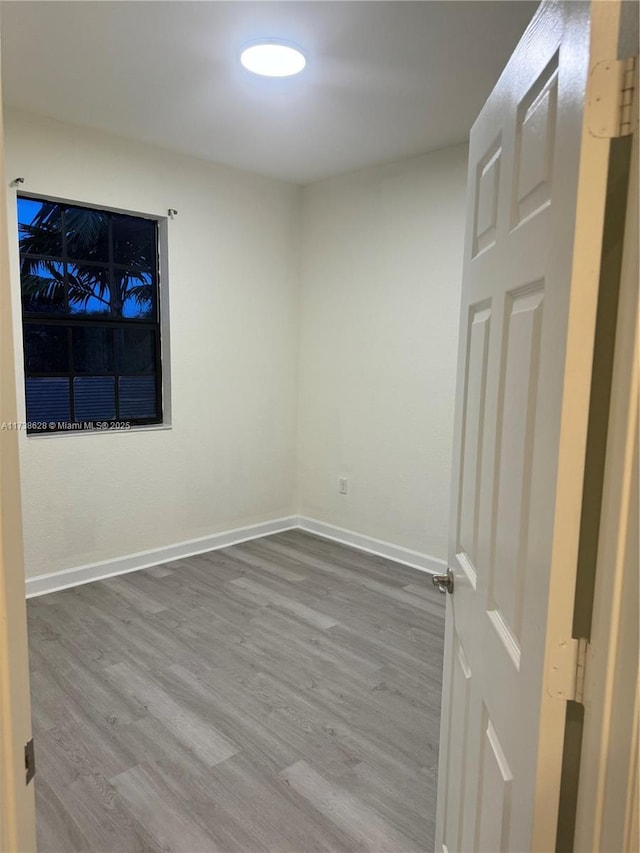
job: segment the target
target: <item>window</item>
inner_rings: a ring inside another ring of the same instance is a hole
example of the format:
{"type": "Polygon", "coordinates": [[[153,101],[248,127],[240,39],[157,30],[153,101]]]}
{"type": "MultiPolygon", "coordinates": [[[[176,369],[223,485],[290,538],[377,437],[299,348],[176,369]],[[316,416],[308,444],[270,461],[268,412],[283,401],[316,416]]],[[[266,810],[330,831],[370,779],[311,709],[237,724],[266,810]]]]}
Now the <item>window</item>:
{"type": "Polygon", "coordinates": [[[158,285],[158,222],[151,219],[53,201],[18,196],[18,215],[27,420],[27,432],[101,429],[162,422],[160,336],[158,285]]]}

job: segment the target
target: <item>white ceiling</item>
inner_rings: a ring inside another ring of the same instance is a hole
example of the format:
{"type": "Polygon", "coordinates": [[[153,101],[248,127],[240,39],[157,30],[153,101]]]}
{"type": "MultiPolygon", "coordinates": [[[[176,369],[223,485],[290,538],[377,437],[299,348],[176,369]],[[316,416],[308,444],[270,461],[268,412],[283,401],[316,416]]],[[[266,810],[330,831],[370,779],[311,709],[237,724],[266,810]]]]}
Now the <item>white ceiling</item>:
{"type": "Polygon", "coordinates": [[[462,142],[538,4],[508,0],[493,2],[421,2],[417,1],[296,2],[170,2],[97,2],[93,0],[30,2],[2,2],[2,83],[8,104],[267,175],[302,183],[462,142]],[[278,80],[255,77],[238,64],[239,49],[246,41],[267,36],[291,40],[305,48],[309,65],[299,77],[278,80]]]}

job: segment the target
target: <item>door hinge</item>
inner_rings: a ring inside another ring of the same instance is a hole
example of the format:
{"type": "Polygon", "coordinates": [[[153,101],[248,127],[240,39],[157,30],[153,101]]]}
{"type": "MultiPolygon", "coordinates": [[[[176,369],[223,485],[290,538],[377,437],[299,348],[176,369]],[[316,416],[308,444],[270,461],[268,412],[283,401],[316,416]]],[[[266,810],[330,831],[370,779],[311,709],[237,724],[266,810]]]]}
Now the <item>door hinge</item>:
{"type": "Polygon", "coordinates": [[[616,138],[632,134],[638,126],[638,57],[635,56],[620,60],[607,60],[596,63],[591,70],[588,84],[587,117],[588,128],[591,135],[600,138],[616,138]]]}
{"type": "Polygon", "coordinates": [[[32,737],[25,746],[25,758],[26,784],[28,785],[34,777],[36,772],[34,739],[32,737]]]}
{"type": "Polygon", "coordinates": [[[553,653],[547,679],[547,691],[552,697],[567,701],[573,701],[583,704],[588,641],[584,638],[576,639],[571,638],[558,644],[553,653]]]}

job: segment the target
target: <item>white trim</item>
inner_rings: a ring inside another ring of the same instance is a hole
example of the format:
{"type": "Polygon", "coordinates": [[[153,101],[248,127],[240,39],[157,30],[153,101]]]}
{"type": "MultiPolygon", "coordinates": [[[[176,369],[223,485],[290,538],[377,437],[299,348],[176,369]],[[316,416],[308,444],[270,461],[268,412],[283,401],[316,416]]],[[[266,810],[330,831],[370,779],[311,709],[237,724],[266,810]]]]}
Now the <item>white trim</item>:
{"type": "Polygon", "coordinates": [[[26,579],[26,597],[29,598],[98,580],[135,571],[171,561],[226,547],[246,541],[296,528],[298,519],[295,515],[253,525],[221,532],[171,545],[140,552],[122,557],[59,571],[26,579]]]}
{"type": "Polygon", "coordinates": [[[446,572],[447,564],[444,560],[353,531],[307,517],[299,516],[298,521],[299,529],[355,548],[431,574],[436,574],[446,572]]]}
{"type": "Polygon", "coordinates": [[[217,533],[211,535],[100,562],[63,570],[26,579],[26,597],[29,598],[150,567],[229,546],[250,540],[294,529],[299,529],[354,548],[432,574],[446,572],[446,561],[381,540],[304,516],[289,516],[270,521],[217,533]]]}

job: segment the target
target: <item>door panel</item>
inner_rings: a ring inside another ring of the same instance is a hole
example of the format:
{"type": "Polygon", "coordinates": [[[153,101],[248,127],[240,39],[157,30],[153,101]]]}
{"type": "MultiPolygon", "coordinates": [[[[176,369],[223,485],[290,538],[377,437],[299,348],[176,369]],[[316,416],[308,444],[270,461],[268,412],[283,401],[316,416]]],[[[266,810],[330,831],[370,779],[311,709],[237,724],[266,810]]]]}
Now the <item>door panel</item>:
{"type": "MultiPolygon", "coordinates": [[[[466,761],[466,739],[462,738],[452,741],[448,771],[462,780],[459,789],[452,791],[452,796],[446,807],[446,834],[453,850],[457,846],[461,831],[462,803],[464,796],[464,772],[466,761]]],[[[454,712],[452,722],[459,732],[467,732],[470,697],[470,688],[471,672],[462,647],[458,646],[453,664],[454,668],[452,683],[451,705],[454,712]]]]}
{"type": "Polygon", "coordinates": [[[468,332],[468,352],[466,366],[466,383],[464,398],[462,470],[461,474],[458,545],[457,550],[461,568],[467,573],[469,581],[475,590],[477,580],[476,562],[477,558],[478,504],[482,458],[482,432],[484,417],[488,345],[490,332],[491,309],[489,304],[483,303],[470,307],[470,320],[468,332]]]}
{"type": "Polygon", "coordinates": [[[495,551],[489,582],[487,613],[518,669],[521,643],[524,584],[527,565],[527,540],[534,430],[544,286],[538,282],[507,294],[500,373],[499,408],[497,426],[496,492],[495,551]]]}
{"type": "Polygon", "coordinates": [[[555,649],[570,646],[591,361],[609,142],[591,138],[584,126],[590,49],[614,50],[619,2],[601,3],[546,3],[541,6],[473,127],[470,140],[469,180],[459,348],[449,564],[455,575],[454,595],[447,597],[447,610],[437,834],[437,849],[449,852],[554,850],[565,716],[564,698],[547,689],[545,672],[552,670],[555,649]]]}
{"type": "Polygon", "coordinates": [[[558,68],[559,54],[557,51],[543,72],[517,106],[516,147],[514,162],[515,176],[513,198],[512,225],[513,229],[537,213],[550,203],[553,167],[558,88],[558,68]]]}
{"type": "Polygon", "coordinates": [[[498,189],[500,178],[500,164],[502,149],[499,136],[478,164],[477,171],[477,181],[475,193],[476,200],[474,234],[474,244],[473,253],[474,257],[495,245],[497,221],[498,201],[498,189]]]}
{"type": "Polygon", "coordinates": [[[485,707],[483,715],[483,738],[480,773],[481,777],[481,800],[479,806],[480,821],[473,849],[489,851],[499,851],[505,849],[505,842],[508,836],[508,828],[510,815],[512,774],[497,734],[485,707]]]}

